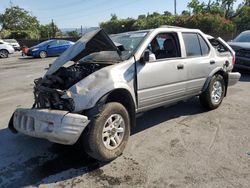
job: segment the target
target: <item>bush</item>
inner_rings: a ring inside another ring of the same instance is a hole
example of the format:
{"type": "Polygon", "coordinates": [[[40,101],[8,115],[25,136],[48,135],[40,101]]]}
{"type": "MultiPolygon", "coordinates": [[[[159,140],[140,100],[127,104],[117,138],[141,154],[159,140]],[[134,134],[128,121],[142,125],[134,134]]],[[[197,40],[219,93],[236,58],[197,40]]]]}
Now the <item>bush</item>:
{"type": "Polygon", "coordinates": [[[100,27],[104,28],[110,34],[123,32],[135,30],[150,29],[159,27],[163,25],[170,25],[182,27],[193,28],[202,30],[205,33],[210,34],[214,36],[221,36],[227,39],[232,37],[234,33],[235,29],[235,24],[231,21],[227,20],[220,15],[214,15],[206,13],[207,14],[197,14],[192,16],[186,15],[175,16],[169,15],[163,15],[156,13],[152,13],[154,14],[142,15],[138,16],[136,20],[131,18],[118,20],[117,17],[114,18],[109,21],[101,23],[100,27]]]}
{"type": "Polygon", "coordinates": [[[205,14],[198,14],[189,17],[185,17],[181,18],[183,26],[189,28],[196,28],[201,30],[205,33],[215,36],[215,37],[220,36],[225,36],[225,34],[227,34],[231,36],[234,34],[235,30],[235,25],[232,21],[228,20],[227,20],[219,15],[205,14]]]}

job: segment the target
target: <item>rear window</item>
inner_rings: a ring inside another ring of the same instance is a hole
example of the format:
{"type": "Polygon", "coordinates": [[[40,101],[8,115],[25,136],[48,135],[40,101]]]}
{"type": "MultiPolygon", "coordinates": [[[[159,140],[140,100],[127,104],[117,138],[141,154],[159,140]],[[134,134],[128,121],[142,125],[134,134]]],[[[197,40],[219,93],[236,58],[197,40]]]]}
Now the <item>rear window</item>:
{"type": "Polygon", "coordinates": [[[183,33],[183,37],[185,45],[186,51],[188,57],[201,56],[202,56],[201,48],[200,45],[198,37],[196,33],[183,33]]]}
{"type": "Polygon", "coordinates": [[[209,41],[216,50],[217,52],[221,53],[228,52],[229,51],[227,47],[226,47],[218,40],[214,38],[210,39],[209,40],[209,41]]]}

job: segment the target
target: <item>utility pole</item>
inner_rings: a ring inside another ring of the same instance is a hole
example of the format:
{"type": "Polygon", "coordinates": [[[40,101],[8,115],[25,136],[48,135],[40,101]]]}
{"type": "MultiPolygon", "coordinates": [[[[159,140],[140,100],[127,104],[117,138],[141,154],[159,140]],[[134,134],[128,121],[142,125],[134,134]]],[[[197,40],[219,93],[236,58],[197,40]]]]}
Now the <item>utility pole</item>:
{"type": "Polygon", "coordinates": [[[51,23],[52,25],[52,36],[54,39],[55,35],[55,30],[53,18],[51,23]]]}
{"type": "Polygon", "coordinates": [[[177,15],[177,0],[174,0],[174,14],[177,15]]]}
{"type": "Polygon", "coordinates": [[[81,24],[81,38],[83,35],[83,28],[81,24]]]}

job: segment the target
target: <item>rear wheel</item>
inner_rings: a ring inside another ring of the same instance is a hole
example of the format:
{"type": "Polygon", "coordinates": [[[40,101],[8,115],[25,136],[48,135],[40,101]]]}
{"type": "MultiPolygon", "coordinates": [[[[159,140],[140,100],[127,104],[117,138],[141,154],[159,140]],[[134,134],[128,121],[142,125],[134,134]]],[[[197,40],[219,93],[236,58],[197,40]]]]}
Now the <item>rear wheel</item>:
{"type": "Polygon", "coordinates": [[[208,109],[211,110],[218,108],[222,102],[225,95],[225,83],[224,78],[220,75],[214,75],[211,80],[208,87],[200,96],[200,101],[203,106],[208,109]]]}
{"type": "Polygon", "coordinates": [[[47,53],[45,51],[41,51],[39,54],[40,58],[46,58],[47,57],[47,53]]]}
{"type": "Polygon", "coordinates": [[[8,58],[9,53],[8,52],[7,50],[0,50],[0,58],[8,58]]]}
{"type": "Polygon", "coordinates": [[[130,122],[128,113],[125,107],[119,103],[113,102],[105,105],[101,112],[97,117],[93,119],[88,132],[83,135],[83,144],[86,151],[90,156],[98,160],[106,162],[106,161],[110,161],[116,158],[121,155],[126,145],[130,135],[130,122]]]}

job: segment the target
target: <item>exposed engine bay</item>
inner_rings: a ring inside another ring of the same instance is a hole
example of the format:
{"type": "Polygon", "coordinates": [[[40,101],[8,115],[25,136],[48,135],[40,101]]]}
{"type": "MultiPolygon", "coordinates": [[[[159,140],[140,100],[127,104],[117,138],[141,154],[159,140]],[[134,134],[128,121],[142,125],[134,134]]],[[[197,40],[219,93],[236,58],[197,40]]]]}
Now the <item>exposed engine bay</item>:
{"type": "Polygon", "coordinates": [[[73,86],[88,76],[97,71],[105,67],[121,61],[121,52],[119,49],[102,29],[97,29],[97,30],[87,33],[72,46],[59,56],[49,68],[47,72],[44,77],[35,80],[34,95],[35,100],[33,108],[46,109],[62,110],[72,112],[75,108],[74,100],[67,95],[68,90],[73,86]],[[66,67],[67,62],[74,62],[74,64],[70,66],[66,67]]]}
{"type": "Polygon", "coordinates": [[[51,75],[47,75],[43,78],[36,79],[34,82],[35,83],[34,92],[35,102],[33,108],[53,109],[70,111],[71,112],[74,108],[73,101],[70,99],[65,99],[61,98],[65,93],[68,89],[86,77],[95,72],[103,68],[109,64],[87,63],[82,64],[80,63],[76,63],[68,67],[62,67],[53,74],[51,75]]]}

